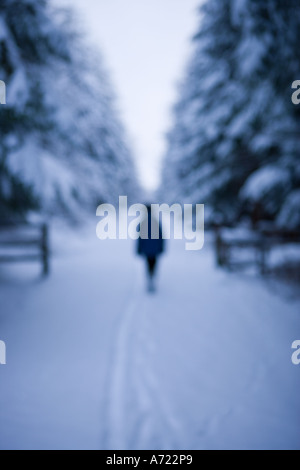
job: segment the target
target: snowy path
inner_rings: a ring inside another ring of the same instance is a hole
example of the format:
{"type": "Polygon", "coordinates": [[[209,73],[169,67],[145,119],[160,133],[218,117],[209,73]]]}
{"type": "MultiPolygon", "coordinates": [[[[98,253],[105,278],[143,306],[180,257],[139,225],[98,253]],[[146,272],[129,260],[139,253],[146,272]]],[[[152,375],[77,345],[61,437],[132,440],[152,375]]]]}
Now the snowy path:
{"type": "MultiPolygon", "coordinates": [[[[36,267],[0,267],[0,338],[7,344],[7,366],[0,366],[0,448],[74,448],[149,449],[289,448],[300,449],[300,368],[291,364],[291,343],[300,336],[299,301],[285,299],[267,289],[258,279],[215,270],[210,246],[198,254],[185,252],[182,242],[172,243],[161,265],[158,294],[153,297],[144,292],[144,266],[132,254],[132,242],[99,242],[94,235],[93,228],[88,233],[82,232],[81,240],[67,235],[60,240],[66,248],[57,249],[51,279],[44,281],[36,280],[36,267]]],[[[56,247],[61,246],[56,235],[56,247]]]]}

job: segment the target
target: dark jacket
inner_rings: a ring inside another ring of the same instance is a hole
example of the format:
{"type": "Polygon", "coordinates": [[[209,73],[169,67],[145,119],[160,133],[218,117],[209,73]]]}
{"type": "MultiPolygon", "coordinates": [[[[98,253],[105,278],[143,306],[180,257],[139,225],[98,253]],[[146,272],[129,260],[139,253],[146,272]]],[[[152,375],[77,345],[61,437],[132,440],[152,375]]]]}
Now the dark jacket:
{"type": "MultiPolygon", "coordinates": [[[[144,256],[149,258],[153,258],[159,256],[164,252],[165,246],[165,242],[163,236],[162,229],[159,222],[152,218],[149,210],[148,215],[148,239],[139,238],[138,241],[137,251],[140,256],[144,256]],[[151,239],[151,234],[152,224],[157,224],[158,227],[159,237],[158,239],[151,239]]],[[[142,230],[142,226],[146,221],[141,223],[141,232],[142,230]]]]}

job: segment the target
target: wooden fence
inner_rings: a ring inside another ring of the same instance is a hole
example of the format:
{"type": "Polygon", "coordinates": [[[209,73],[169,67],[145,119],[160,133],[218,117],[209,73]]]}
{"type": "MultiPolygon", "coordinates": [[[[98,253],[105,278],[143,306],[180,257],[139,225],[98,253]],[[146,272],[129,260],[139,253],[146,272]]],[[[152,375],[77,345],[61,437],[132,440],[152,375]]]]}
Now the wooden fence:
{"type": "Polygon", "coordinates": [[[0,263],[23,262],[32,262],[37,261],[41,263],[43,276],[47,276],[50,270],[49,257],[50,257],[49,242],[49,229],[47,224],[19,224],[0,222],[0,263]]]}
{"type": "Polygon", "coordinates": [[[275,247],[291,244],[300,243],[300,231],[293,231],[274,229],[262,229],[254,232],[246,231],[241,235],[238,230],[234,230],[223,227],[219,227],[215,229],[215,244],[216,262],[219,267],[225,267],[229,269],[238,269],[252,265],[256,265],[262,275],[268,273],[268,261],[271,250],[275,247]],[[234,256],[238,252],[246,252],[252,256],[238,258],[234,256]]]}

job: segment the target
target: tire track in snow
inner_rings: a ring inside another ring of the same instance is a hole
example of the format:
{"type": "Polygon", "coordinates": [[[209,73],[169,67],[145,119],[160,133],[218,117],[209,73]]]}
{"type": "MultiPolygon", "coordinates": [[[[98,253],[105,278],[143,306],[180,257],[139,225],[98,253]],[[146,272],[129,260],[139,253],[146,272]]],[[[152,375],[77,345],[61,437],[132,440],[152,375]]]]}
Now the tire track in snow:
{"type": "Polygon", "coordinates": [[[151,300],[145,293],[141,275],[136,271],[134,286],[129,304],[121,314],[122,321],[117,334],[109,387],[108,416],[108,434],[106,438],[107,443],[106,448],[111,449],[142,449],[146,448],[175,449],[178,445],[176,437],[179,430],[168,405],[167,400],[163,398],[158,381],[151,365],[151,349],[153,345],[151,341],[151,328],[149,322],[149,316],[151,312],[150,304],[151,300]]]}
{"type": "Polygon", "coordinates": [[[152,299],[148,298],[148,302],[146,302],[146,307],[142,313],[143,324],[140,332],[139,343],[139,351],[144,350],[144,354],[141,354],[136,377],[137,381],[138,396],[143,399],[144,419],[140,421],[139,431],[132,442],[139,448],[162,449],[174,449],[178,448],[179,444],[177,437],[180,431],[178,424],[174,418],[166,398],[163,394],[151,362],[151,357],[155,344],[151,341],[152,337],[151,327],[150,323],[151,313],[153,309],[150,303],[152,299]]]}
{"type": "Polygon", "coordinates": [[[128,398],[127,390],[130,370],[129,357],[128,359],[129,349],[129,343],[131,334],[132,320],[140,302],[140,297],[135,284],[133,290],[132,297],[124,311],[121,314],[122,321],[117,334],[115,346],[115,353],[113,359],[111,381],[109,385],[108,419],[108,430],[107,443],[106,447],[109,449],[127,449],[127,444],[126,407],[126,401],[128,398]]]}

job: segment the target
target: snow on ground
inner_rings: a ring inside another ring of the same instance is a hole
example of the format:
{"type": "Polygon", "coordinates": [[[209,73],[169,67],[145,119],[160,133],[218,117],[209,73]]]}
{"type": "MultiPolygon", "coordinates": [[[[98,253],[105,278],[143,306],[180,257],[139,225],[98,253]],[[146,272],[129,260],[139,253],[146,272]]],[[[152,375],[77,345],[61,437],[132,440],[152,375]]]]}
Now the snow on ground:
{"type": "Polygon", "coordinates": [[[300,337],[299,300],[288,300],[269,290],[259,278],[216,270],[210,243],[199,253],[185,252],[183,242],[170,242],[167,255],[161,261],[157,295],[145,292],[144,265],[134,254],[134,244],[130,241],[100,241],[95,237],[96,223],[85,230],[74,229],[75,234],[61,230],[54,233],[54,255],[51,278],[44,280],[38,278],[39,267],[34,265],[0,266],[0,339],[7,343],[7,366],[0,366],[0,449],[127,449],[300,449],[300,366],[291,365],[292,342],[300,337]]]}

